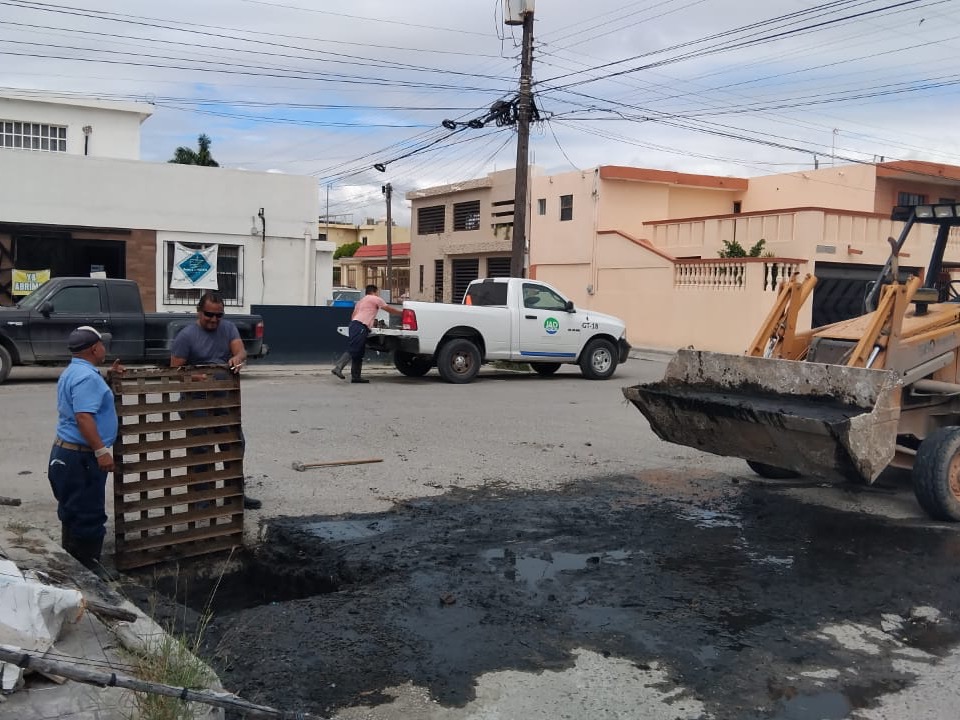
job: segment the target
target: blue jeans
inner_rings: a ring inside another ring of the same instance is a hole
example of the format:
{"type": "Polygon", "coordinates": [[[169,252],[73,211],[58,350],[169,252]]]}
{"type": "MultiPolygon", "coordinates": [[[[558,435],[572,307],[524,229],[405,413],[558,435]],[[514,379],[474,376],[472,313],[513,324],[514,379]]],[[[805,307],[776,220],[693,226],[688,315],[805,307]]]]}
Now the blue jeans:
{"type": "Polygon", "coordinates": [[[55,498],[58,503],[58,517],[63,525],[74,537],[84,540],[102,539],[106,534],[105,489],[107,473],[100,469],[93,452],[84,452],[53,446],[48,466],[48,479],[55,498]]]}

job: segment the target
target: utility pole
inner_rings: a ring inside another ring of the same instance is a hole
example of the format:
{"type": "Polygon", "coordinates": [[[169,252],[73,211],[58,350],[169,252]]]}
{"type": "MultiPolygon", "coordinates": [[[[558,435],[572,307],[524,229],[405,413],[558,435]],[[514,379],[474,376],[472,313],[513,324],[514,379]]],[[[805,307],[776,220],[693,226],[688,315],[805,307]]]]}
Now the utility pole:
{"type": "Polygon", "coordinates": [[[392,185],[388,182],[382,186],[382,191],[385,196],[386,202],[386,232],[387,284],[390,295],[390,303],[395,302],[394,293],[392,261],[392,185]]]}
{"type": "MultiPolygon", "coordinates": [[[[521,3],[522,23],[523,28],[520,82],[519,94],[517,155],[515,169],[515,193],[511,264],[511,277],[524,277],[524,258],[526,247],[526,233],[528,198],[529,127],[531,118],[532,91],[533,38],[534,2],[530,0],[521,3]]],[[[505,12],[505,23],[510,24],[518,24],[517,16],[509,17],[505,12]]],[[[507,4],[517,5],[517,0],[506,0],[507,4]]]]}

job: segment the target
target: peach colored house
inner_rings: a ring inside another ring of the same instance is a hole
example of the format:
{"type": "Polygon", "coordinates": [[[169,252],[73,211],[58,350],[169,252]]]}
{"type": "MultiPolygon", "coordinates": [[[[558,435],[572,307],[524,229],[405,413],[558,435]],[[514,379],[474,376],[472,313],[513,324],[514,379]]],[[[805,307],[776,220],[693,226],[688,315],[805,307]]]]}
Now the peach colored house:
{"type": "MultiPolygon", "coordinates": [[[[795,272],[816,274],[819,284],[801,317],[802,325],[821,324],[859,313],[865,288],[889,256],[888,236],[898,236],[903,224],[889,220],[893,205],[956,200],[960,195],[960,167],[913,161],[841,166],[752,178],[719,177],[631,167],[607,166],[549,176],[531,173],[528,274],[557,286],[580,306],[614,314],[626,320],[629,339],[636,346],[670,349],[687,346],[735,352],[744,351],[772,305],[779,280],[795,272]],[[763,239],[762,258],[719,259],[725,240],[750,248],[763,239]]],[[[502,171],[482,179],[409,193],[413,208],[411,263],[414,269],[434,263],[438,270],[454,270],[455,261],[477,259],[461,275],[489,275],[489,257],[509,256],[513,187],[513,171],[502,171]],[[468,233],[450,226],[455,206],[479,201],[479,227],[468,233]],[[443,224],[418,226],[418,212],[428,208],[427,219],[445,219],[443,224]]],[[[916,228],[899,265],[922,273],[935,234],[931,227],[916,228]]],[[[960,237],[951,236],[946,260],[960,263],[960,237]]],[[[434,293],[427,282],[417,298],[451,300],[452,293],[434,293]]]]}

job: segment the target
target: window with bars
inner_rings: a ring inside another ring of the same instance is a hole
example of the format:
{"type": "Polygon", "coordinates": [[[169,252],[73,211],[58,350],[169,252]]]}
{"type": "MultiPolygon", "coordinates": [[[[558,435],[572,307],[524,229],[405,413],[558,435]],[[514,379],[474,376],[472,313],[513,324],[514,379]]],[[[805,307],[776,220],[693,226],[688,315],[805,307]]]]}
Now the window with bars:
{"type": "Polygon", "coordinates": [[[538,215],[542,216],[546,216],[546,199],[544,198],[537,199],[538,215]]]}
{"type": "Polygon", "coordinates": [[[511,257],[508,256],[504,257],[487,257],[487,270],[486,277],[492,278],[497,277],[509,277],[511,270],[511,257]]]}
{"type": "MultiPolygon", "coordinates": [[[[217,250],[217,267],[218,289],[223,296],[226,306],[243,306],[243,246],[220,244],[217,250]]],[[[168,241],[165,245],[166,258],[165,269],[165,292],[164,303],[174,305],[195,305],[204,290],[198,289],[174,289],[170,287],[172,280],[176,243],[168,241]]],[[[180,243],[185,247],[197,250],[204,249],[204,245],[196,243],[180,243]]]]}
{"type": "Polygon", "coordinates": [[[18,121],[0,120],[0,147],[8,148],[55,152],[66,152],[66,126],[62,126],[18,121]]]}
{"type": "Polygon", "coordinates": [[[444,264],[442,259],[437,259],[434,263],[435,267],[434,284],[434,302],[443,302],[444,280],[444,264]]]}
{"type": "Polygon", "coordinates": [[[573,194],[560,196],[560,221],[568,221],[573,219],[573,194]]]}
{"type": "Polygon", "coordinates": [[[453,207],[453,231],[461,231],[478,230],[480,226],[480,200],[460,203],[455,203],[453,207]]]}
{"type": "Polygon", "coordinates": [[[419,208],[417,215],[417,234],[424,235],[438,233],[443,233],[445,230],[445,205],[434,206],[419,208]]]}
{"type": "Polygon", "coordinates": [[[926,195],[906,192],[899,192],[897,204],[901,206],[912,206],[925,204],[927,200],[926,195]]]}
{"type": "Polygon", "coordinates": [[[424,288],[424,265],[420,264],[419,267],[419,292],[423,294],[424,288]]]}

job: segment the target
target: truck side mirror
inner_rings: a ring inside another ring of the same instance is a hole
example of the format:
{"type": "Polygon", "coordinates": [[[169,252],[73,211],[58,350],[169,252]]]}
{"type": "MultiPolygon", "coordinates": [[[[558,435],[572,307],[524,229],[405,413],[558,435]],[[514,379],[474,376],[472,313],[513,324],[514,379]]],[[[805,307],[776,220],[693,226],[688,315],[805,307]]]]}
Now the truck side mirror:
{"type": "Polygon", "coordinates": [[[564,308],[566,312],[571,313],[575,312],[575,309],[574,304],[572,300],[567,300],[565,304],[564,308]]]}
{"type": "Polygon", "coordinates": [[[38,312],[45,317],[49,317],[54,310],[54,306],[52,302],[48,301],[44,301],[38,308],[38,312]]]}

